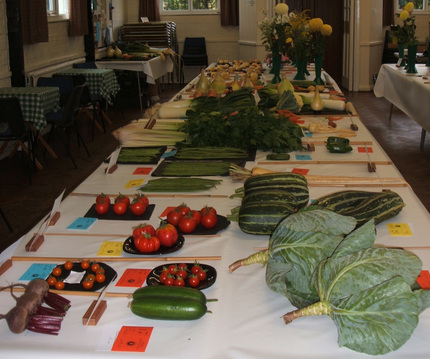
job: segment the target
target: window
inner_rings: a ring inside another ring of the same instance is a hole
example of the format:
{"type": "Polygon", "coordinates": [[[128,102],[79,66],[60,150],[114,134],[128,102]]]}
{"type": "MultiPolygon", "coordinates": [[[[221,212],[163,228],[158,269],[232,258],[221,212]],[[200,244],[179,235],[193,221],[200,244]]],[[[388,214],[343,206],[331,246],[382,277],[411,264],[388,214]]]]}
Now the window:
{"type": "Polygon", "coordinates": [[[46,0],[46,4],[47,12],[49,16],[56,16],[67,17],[68,13],[68,0],[46,0]]]}
{"type": "Polygon", "coordinates": [[[188,14],[195,13],[193,14],[211,13],[218,12],[219,8],[219,0],[165,0],[160,2],[160,14],[188,14]]]}
{"type": "MultiPolygon", "coordinates": [[[[429,12],[430,6],[430,0],[412,0],[412,4],[413,2],[414,4],[414,11],[419,12],[429,12]]],[[[396,8],[395,8],[397,12],[400,12],[407,3],[411,1],[411,0],[395,0],[396,6],[396,8]]]]}

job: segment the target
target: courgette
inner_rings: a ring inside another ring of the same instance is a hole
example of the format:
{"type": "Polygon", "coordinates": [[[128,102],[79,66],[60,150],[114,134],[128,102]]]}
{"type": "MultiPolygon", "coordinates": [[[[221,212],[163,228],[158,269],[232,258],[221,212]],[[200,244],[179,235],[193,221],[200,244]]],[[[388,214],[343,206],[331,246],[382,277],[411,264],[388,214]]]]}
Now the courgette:
{"type": "Polygon", "coordinates": [[[145,286],[138,289],[134,291],[133,296],[133,300],[144,297],[151,297],[153,296],[158,297],[183,298],[187,298],[191,300],[199,301],[206,305],[207,299],[203,292],[197,289],[188,287],[173,287],[165,286],[159,285],[161,286],[145,286]]]}
{"type": "Polygon", "coordinates": [[[204,316],[207,312],[207,308],[205,304],[200,301],[182,297],[174,298],[176,297],[156,296],[143,296],[133,300],[131,303],[130,308],[135,315],[149,319],[162,320],[195,320],[204,316]]]}

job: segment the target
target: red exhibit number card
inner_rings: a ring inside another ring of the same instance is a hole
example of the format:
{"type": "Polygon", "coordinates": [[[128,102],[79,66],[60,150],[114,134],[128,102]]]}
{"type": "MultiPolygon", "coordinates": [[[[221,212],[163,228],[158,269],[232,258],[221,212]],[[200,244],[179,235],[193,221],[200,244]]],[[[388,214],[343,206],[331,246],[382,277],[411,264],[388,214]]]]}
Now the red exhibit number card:
{"type": "Polygon", "coordinates": [[[420,274],[417,279],[418,284],[419,284],[422,289],[429,290],[430,288],[430,274],[428,270],[422,270],[420,274]]]}
{"type": "MultiPolygon", "coordinates": [[[[361,147],[360,145],[357,149],[359,153],[366,153],[366,147],[361,147]]],[[[367,147],[367,153],[373,153],[373,148],[371,147],[367,147]]]]}
{"type": "Polygon", "coordinates": [[[153,329],[153,327],[141,327],[127,326],[123,326],[120,330],[111,350],[113,351],[126,352],[145,352],[148,343],[153,329]]]}
{"type": "Polygon", "coordinates": [[[166,217],[168,213],[172,210],[176,208],[177,207],[169,207],[171,206],[167,207],[166,208],[161,214],[160,217],[162,218],[166,217]]]}
{"type": "Polygon", "coordinates": [[[291,172],[294,173],[300,174],[303,175],[307,175],[309,171],[309,169],[295,168],[293,168],[291,172]]]}
{"type": "Polygon", "coordinates": [[[152,167],[137,167],[133,173],[135,175],[149,175],[151,173],[152,169],[152,167]]]}
{"type": "Polygon", "coordinates": [[[116,284],[116,286],[123,287],[135,287],[139,288],[142,287],[145,282],[147,277],[151,270],[149,269],[126,269],[124,273],[121,277],[116,284]]]}

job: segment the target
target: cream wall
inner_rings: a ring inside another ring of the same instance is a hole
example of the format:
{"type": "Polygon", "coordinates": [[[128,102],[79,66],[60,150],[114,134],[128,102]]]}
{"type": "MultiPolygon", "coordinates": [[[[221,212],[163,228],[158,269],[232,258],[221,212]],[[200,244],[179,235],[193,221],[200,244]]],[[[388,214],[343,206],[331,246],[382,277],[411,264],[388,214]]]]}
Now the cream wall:
{"type": "Polygon", "coordinates": [[[11,73],[9,69],[9,58],[7,30],[6,5],[5,0],[0,0],[0,87],[10,86],[10,79],[11,73]]]}

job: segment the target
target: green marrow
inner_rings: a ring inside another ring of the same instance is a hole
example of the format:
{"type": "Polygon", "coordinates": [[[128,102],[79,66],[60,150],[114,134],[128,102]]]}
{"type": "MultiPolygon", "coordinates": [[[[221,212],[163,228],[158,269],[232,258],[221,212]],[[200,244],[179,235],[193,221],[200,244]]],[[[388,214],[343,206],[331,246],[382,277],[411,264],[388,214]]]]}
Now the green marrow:
{"type": "Polygon", "coordinates": [[[131,303],[130,308],[135,315],[149,319],[162,320],[195,320],[201,318],[207,313],[207,309],[206,305],[200,301],[182,297],[150,296],[143,296],[133,300],[131,303]]]}
{"type": "Polygon", "coordinates": [[[249,177],[244,183],[245,194],[248,189],[255,187],[268,186],[272,187],[278,185],[285,185],[289,184],[294,183],[302,184],[307,186],[307,182],[306,177],[300,174],[291,172],[284,173],[270,173],[253,176],[249,177]]]}
{"type": "Polygon", "coordinates": [[[296,199],[297,206],[299,209],[304,207],[308,204],[309,200],[309,190],[307,186],[301,183],[296,182],[292,182],[289,184],[267,185],[263,186],[254,186],[246,190],[245,188],[245,193],[244,197],[248,196],[248,195],[263,191],[267,191],[269,189],[281,192],[285,192],[290,193],[294,195],[296,199]]]}
{"type": "Polygon", "coordinates": [[[295,196],[292,192],[278,190],[269,188],[264,188],[264,189],[253,191],[245,196],[242,200],[242,205],[252,202],[266,202],[271,201],[275,202],[288,203],[294,206],[297,206],[297,201],[295,196]]]}
{"type": "Polygon", "coordinates": [[[242,231],[249,234],[258,235],[264,235],[271,234],[280,221],[296,211],[296,207],[288,203],[284,203],[269,201],[265,202],[251,202],[240,207],[238,221],[239,226],[242,231]]]}
{"type": "Polygon", "coordinates": [[[362,201],[367,199],[380,193],[378,192],[363,191],[349,190],[343,190],[324,195],[314,200],[312,203],[313,206],[319,206],[340,213],[340,211],[351,209],[359,205],[362,201]]]}
{"type": "Polygon", "coordinates": [[[186,287],[173,287],[158,285],[160,286],[147,286],[139,288],[133,293],[133,300],[138,299],[144,297],[149,297],[154,296],[156,297],[185,298],[192,300],[200,301],[201,303],[206,304],[207,300],[205,295],[199,290],[194,288],[186,287]]]}

